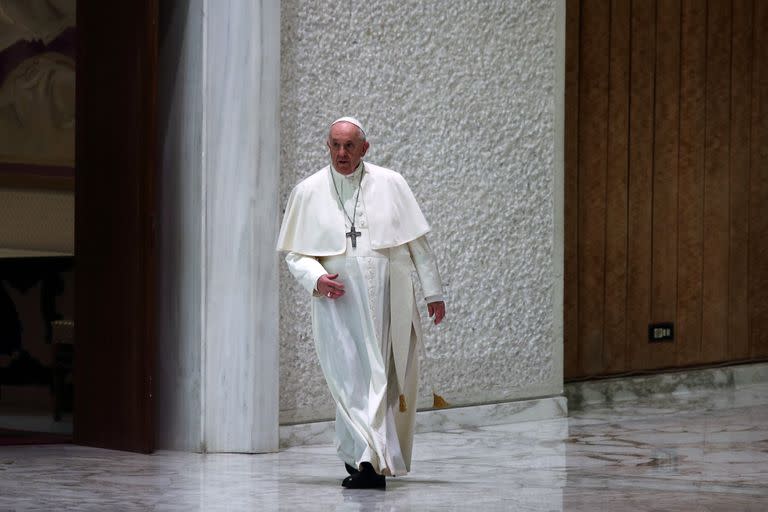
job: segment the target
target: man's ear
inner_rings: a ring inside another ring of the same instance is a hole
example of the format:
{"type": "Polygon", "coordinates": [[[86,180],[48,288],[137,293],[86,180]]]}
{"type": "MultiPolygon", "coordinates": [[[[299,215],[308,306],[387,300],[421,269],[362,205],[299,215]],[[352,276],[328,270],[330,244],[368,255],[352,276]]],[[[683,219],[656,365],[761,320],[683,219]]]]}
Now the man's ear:
{"type": "Polygon", "coordinates": [[[363,152],[361,156],[363,156],[366,154],[369,147],[369,145],[368,141],[365,141],[363,145],[363,152]]]}

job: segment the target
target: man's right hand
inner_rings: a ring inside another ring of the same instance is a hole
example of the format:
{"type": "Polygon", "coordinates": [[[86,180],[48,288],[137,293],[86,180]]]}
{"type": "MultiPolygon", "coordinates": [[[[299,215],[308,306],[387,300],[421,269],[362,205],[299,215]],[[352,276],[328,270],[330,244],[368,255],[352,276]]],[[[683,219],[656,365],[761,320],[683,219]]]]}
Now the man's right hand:
{"type": "Polygon", "coordinates": [[[319,294],[327,298],[336,299],[344,295],[344,286],[341,281],[337,280],[339,274],[326,274],[317,279],[316,288],[319,294]]]}

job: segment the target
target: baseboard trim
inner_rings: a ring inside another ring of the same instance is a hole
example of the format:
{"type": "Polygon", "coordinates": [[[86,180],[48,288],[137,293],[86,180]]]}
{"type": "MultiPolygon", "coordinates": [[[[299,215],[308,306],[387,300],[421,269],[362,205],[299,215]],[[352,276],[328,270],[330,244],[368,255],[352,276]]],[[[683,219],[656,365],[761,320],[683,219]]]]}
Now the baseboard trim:
{"type": "Polygon", "coordinates": [[[655,374],[565,383],[564,392],[568,402],[568,406],[571,411],[582,410],[584,407],[647,398],[660,395],[672,396],[711,390],[736,390],[750,385],[768,382],[768,362],[686,370],[655,374]]]}
{"type": "MultiPolygon", "coordinates": [[[[478,405],[420,411],[416,415],[416,433],[446,431],[495,425],[566,417],[568,413],[566,399],[562,395],[525,400],[521,400],[478,405]]],[[[280,448],[288,448],[294,446],[301,446],[323,444],[332,444],[334,440],[334,421],[323,421],[322,422],[304,423],[280,426],[280,448]]]]}

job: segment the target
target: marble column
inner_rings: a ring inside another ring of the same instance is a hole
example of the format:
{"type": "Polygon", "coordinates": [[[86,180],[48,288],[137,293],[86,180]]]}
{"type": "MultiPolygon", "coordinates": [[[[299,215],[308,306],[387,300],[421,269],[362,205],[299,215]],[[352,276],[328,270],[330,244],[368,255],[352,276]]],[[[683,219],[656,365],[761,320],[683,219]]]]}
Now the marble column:
{"type": "Polygon", "coordinates": [[[159,128],[162,149],[160,238],[161,254],[161,300],[156,409],[158,448],[211,452],[264,452],[278,449],[278,335],[277,256],[274,250],[278,216],[279,152],[279,2],[242,0],[167,0],[161,2],[160,37],[159,128]]]}

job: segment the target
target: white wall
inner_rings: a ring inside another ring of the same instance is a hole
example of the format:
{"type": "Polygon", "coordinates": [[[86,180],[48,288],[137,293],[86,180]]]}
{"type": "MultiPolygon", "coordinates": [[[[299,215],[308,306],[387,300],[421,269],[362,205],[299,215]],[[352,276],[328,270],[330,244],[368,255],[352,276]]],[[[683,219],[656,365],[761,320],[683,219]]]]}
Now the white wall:
{"type": "MultiPolygon", "coordinates": [[[[562,141],[564,45],[564,5],[556,0],[380,0],[373,2],[286,0],[281,4],[281,166],[280,203],[283,208],[293,185],[328,162],[323,143],[329,121],[342,115],[355,115],[365,124],[372,147],[366,160],[397,170],[406,177],[434,228],[430,240],[437,254],[447,294],[448,321],[439,328],[427,327],[426,345],[429,358],[422,385],[421,406],[428,404],[429,382],[455,406],[560,394],[562,390],[562,141]]],[[[281,260],[280,269],[280,416],[283,423],[332,418],[332,404],[316,360],[309,317],[309,298],[293,281],[281,260]]]]}

